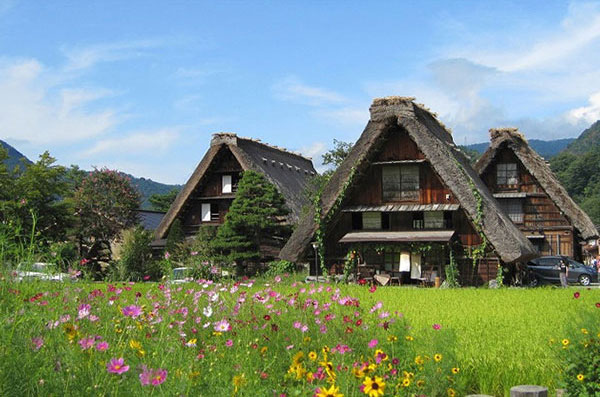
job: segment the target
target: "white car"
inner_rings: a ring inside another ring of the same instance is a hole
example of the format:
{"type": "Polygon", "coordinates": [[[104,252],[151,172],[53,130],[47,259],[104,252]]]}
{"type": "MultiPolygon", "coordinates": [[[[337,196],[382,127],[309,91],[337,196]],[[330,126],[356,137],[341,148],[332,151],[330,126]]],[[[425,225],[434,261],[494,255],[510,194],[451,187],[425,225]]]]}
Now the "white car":
{"type": "Polygon", "coordinates": [[[29,265],[22,263],[17,266],[16,273],[16,281],[40,280],[51,281],[64,281],[69,280],[69,274],[58,272],[55,264],[43,263],[38,262],[29,265]]]}
{"type": "Polygon", "coordinates": [[[179,284],[188,282],[193,280],[190,276],[192,269],[193,268],[187,267],[178,267],[173,269],[172,275],[170,280],[168,281],[172,284],[179,284]]]}

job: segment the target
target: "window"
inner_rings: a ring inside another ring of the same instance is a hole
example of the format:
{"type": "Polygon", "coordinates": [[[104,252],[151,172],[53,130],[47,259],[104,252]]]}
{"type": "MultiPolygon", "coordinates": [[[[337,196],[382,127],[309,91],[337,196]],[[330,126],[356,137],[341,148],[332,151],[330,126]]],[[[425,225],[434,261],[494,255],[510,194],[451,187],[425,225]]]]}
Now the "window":
{"type": "Polygon", "coordinates": [[[440,229],[444,228],[444,213],[441,211],[425,211],[424,214],[424,229],[440,229]]]}
{"type": "Polygon", "coordinates": [[[219,221],[220,218],[219,213],[219,208],[218,204],[214,203],[202,203],[201,208],[201,222],[212,222],[219,221]]]}
{"type": "Polygon", "coordinates": [[[523,204],[522,200],[518,199],[500,199],[499,202],[500,206],[514,223],[523,223],[524,214],[523,213],[523,204]]]}
{"type": "Polygon", "coordinates": [[[222,193],[232,193],[232,175],[223,175],[222,178],[222,193]]]}
{"type": "Polygon", "coordinates": [[[386,250],[384,256],[384,260],[385,270],[388,271],[399,271],[400,260],[400,256],[401,252],[399,251],[386,250]]]}
{"type": "Polygon", "coordinates": [[[354,212],[351,214],[352,218],[352,229],[355,230],[359,230],[363,229],[363,226],[362,213],[358,212],[354,212]]]}
{"type": "Polygon", "coordinates": [[[413,215],[413,229],[423,229],[424,227],[424,213],[422,212],[414,212],[413,215]]]}
{"type": "Polygon", "coordinates": [[[518,178],[518,172],[516,163],[498,163],[497,166],[497,185],[515,185],[519,183],[518,178]]]}
{"type": "Polygon", "coordinates": [[[381,213],[379,212],[366,212],[362,213],[362,224],[364,229],[371,229],[380,230],[382,227],[382,220],[381,213]]]}
{"type": "Polygon", "coordinates": [[[419,201],[419,165],[403,165],[401,166],[385,166],[382,169],[383,200],[404,200],[419,201]]]}
{"type": "Polygon", "coordinates": [[[210,222],[211,220],[211,204],[209,203],[203,203],[201,206],[201,215],[202,213],[201,221],[204,222],[210,222]]]}

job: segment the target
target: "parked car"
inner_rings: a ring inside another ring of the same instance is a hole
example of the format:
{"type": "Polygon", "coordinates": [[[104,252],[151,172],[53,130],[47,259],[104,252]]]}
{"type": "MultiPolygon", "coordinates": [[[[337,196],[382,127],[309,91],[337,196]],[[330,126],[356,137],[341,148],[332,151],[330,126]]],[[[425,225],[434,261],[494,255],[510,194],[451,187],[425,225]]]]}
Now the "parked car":
{"type": "Polygon", "coordinates": [[[570,283],[578,283],[583,286],[587,286],[592,282],[598,282],[598,276],[597,271],[593,267],[587,266],[568,257],[564,256],[544,256],[531,260],[527,265],[529,272],[529,285],[534,286],[543,283],[547,283],[560,284],[559,271],[559,261],[563,258],[567,263],[569,268],[567,281],[570,283]]]}
{"type": "Polygon", "coordinates": [[[173,269],[172,275],[170,280],[168,281],[172,284],[179,284],[187,282],[192,281],[192,278],[190,277],[192,270],[192,268],[188,267],[178,267],[173,269]]]}
{"type": "Polygon", "coordinates": [[[28,264],[22,263],[17,266],[16,273],[16,281],[29,281],[34,280],[57,281],[64,281],[69,280],[69,274],[58,272],[56,265],[49,263],[44,263],[36,262],[38,263],[28,264]]]}

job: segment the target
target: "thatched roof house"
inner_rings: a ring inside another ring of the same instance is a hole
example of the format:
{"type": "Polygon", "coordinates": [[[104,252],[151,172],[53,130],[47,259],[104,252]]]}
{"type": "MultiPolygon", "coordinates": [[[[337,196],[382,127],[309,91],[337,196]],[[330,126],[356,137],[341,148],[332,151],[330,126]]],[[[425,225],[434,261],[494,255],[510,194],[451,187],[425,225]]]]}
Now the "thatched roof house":
{"type": "MultiPolygon", "coordinates": [[[[368,184],[381,178],[381,168],[378,175],[377,167],[407,163],[418,164],[421,174],[420,191],[409,205],[395,205],[389,202],[381,202],[381,185],[372,197],[377,197],[379,206],[370,208],[381,211],[413,211],[421,209],[434,212],[444,205],[452,205],[456,212],[464,214],[466,227],[471,231],[462,233],[457,226],[456,232],[465,244],[477,244],[477,236],[473,237],[473,226],[481,217],[481,231],[489,242],[488,246],[502,262],[507,263],[523,261],[535,255],[534,248],[501,210],[489,191],[472,168],[464,155],[456,146],[449,131],[424,107],[415,103],[413,98],[390,97],[375,99],[370,108],[371,117],[365,129],[349,155],[333,175],[322,194],[322,216],[335,223],[340,214],[329,214],[333,210],[342,213],[354,210],[357,204],[354,198],[360,191],[369,189],[368,184]],[[383,154],[393,144],[393,139],[406,139],[398,144],[396,154],[389,156],[383,154]],[[353,172],[357,175],[342,198],[344,187],[353,172]],[[439,187],[428,182],[423,178],[432,178],[442,183],[439,187]]],[[[280,258],[292,261],[301,261],[311,254],[310,246],[318,226],[314,219],[314,210],[304,217],[281,252],[280,258]]],[[[429,240],[434,241],[434,233],[429,233],[429,240]]]]}
{"type": "Polygon", "coordinates": [[[580,240],[590,240],[598,237],[598,231],[589,217],[573,200],[552,172],[546,161],[533,150],[517,128],[499,128],[490,130],[491,144],[475,165],[475,169],[500,203],[512,201],[509,205],[509,215],[526,235],[536,243],[541,254],[561,254],[578,257],[580,250],[580,240]],[[543,242],[544,236],[551,241],[543,242]]]}
{"type": "Polygon", "coordinates": [[[293,223],[298,219],[303,206],[308,204],[305,192],[309,179],[316,175],[311,159],[279,147],[266,144],[254,139],[240,137],[232,133],[218,133],[213,135],[209,149],[165,215],[156,231],[156,239],[164,239],[174,220],[178,218],[182,221],[186,234],[191,235],[202,224],[211,224],[216,225],[223,223],[225,214],[234,198],[238,179],[244,170],[253,170],[262,174],[282,193],[291,212],[288,220],[293,223]]]}

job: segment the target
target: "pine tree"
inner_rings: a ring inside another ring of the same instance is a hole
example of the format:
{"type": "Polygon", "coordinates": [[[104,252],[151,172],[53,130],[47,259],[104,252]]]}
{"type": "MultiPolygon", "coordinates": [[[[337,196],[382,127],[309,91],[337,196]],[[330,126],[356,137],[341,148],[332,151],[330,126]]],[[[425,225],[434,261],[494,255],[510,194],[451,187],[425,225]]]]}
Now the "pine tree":
{"type": "Polygon", "coordinates": [[[217,260],[227,263],[235,263],[239,273],[245,269],[247,263],[256,263],[263,259],[260,252],[260,245],[266,243],[272,246],[274,241],[284,242],[291,233],[291,227],[285,222],[285,218],[289,213],[282,195],[263,175],[253,171],[246,171],[239,182],[236,196],[226,216],[225,222],[219,229],[216,237],[212,244],[213,248],[217,253],[217,260]]]}

